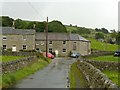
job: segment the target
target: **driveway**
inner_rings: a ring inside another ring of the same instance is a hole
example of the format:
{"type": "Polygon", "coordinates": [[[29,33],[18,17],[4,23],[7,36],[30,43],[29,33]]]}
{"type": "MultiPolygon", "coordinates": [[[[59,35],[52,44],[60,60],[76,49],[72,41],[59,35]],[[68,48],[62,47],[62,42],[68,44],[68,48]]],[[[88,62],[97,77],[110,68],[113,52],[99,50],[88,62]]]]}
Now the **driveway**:
{"type": "Polygon", "coordinates": [[[68,84],[67,81],[68,74],[70,67],[70,66],[75,60],[76,59],[66,58],[56,58],[54,59],[53,59],[51,64],[50,64],[42,70],[39,71],[34,74],[29,76],[26,78],[22,80],[17,82],[15,86],[14,84],[14,88],[66,88],[68,84]]]}

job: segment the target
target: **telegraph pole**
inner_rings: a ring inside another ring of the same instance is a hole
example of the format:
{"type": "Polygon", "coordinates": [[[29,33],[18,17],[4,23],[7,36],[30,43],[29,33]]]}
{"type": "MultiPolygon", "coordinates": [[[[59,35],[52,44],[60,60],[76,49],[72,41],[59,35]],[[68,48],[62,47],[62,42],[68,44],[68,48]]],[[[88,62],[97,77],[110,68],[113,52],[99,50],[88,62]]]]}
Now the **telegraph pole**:
{"type": "Polygon", "coordinates": [[[46,56],[47,58],[48,50],[48,18],[47,16],[46,28],[46,56]]]}

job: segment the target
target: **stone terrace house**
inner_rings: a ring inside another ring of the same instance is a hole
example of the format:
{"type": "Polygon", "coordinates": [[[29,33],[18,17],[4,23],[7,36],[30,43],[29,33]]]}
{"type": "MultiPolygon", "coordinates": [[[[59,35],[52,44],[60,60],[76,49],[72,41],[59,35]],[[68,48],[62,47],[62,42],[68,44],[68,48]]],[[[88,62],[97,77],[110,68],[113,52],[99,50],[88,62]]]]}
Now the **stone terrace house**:
{"type": "MultiPolygon", "coordinates": [[[[82,55],[86,55],[91,54],[91,42],[89,41],[77,34],[65,33],[48,33],[48,51],[50,52],[54,52],[58,53],[58,56],[68,56],[70,53],[70,51],[76,51],[80,53],[82,55]]],[[[40,50],[45,51],[46,47],[46,34],[44,33],[36,33],[35,41],[36,45],[35,45],[37,50],[40,50]]]]}
{"type": "Polygon", "coordinates": [[[35,50],[35,30],[26,30],[18,29],[14,29],[11,27],[2,27],[1,26],[0,31],[3,31],[0,33],[1,35],[0,36],[2,36],[2,48],[5,50],[12,49],[12,51],[17,52],[21,50],[35,50]]]}
{"type": "MultiPolygon", "coordinates": [[[[11,49],[14,52],[19,52],[21,50],[40,50],[45,51],[46,49],[46,33],[39,33],[34,31],[36,30],[28,30],[18,29],[14,29],[11,27],[3,27],[1,28],[0,29],[0,37],[2,41],[2,45],[0,47],[1,47],[5,50],[11,49]]],[[[91,42],[89,41],[77,34],[65,33],[48,33],[48,50],[49,52],[53,52],[58,53],[59,56],[68,56],[70,53],[70,51],[76,51],[83,55],[86,55],[91,54],[91,42]]]]}

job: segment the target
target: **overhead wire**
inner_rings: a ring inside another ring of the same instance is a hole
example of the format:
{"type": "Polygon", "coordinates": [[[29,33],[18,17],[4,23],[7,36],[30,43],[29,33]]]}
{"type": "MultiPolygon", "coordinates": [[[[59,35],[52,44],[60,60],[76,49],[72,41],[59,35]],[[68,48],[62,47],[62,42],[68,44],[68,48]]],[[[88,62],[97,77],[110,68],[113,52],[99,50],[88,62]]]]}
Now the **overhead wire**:
{"type": "Polygon", "coordinates": [[[28,1],[28,3],[35,12],[44,20],[44,19],[40,13],[38,11],[32,4],[29,0],[28,1]]]}

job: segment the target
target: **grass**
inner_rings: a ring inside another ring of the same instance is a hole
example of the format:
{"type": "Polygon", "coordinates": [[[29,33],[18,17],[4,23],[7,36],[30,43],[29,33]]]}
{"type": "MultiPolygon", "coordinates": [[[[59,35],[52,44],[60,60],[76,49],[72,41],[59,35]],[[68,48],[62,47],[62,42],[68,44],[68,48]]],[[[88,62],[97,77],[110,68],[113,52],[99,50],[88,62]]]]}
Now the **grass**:
{"type": "Polygon", "coordinates": [[[0,56],[0,62],[6,62],[16,60],[22,58],[24,58],[24,56],[0,56]]]}
{"type": "Polygon", "coordinates": [[[70,82],[70,86],[71,90],[73,88],[87,88],[88,86],[87,87],[87,82],[86,82],[84,77],[83,77],[82,73],[77,67],[77,62],[75,63],[73,63],[70,70],[69,74],[70,82]]]}
{"type": "Polygon", "coordinates": [[[113,83],[116,83],[120,88],[120,81],[119,83],[120,79],[120,72],[116,71],[110,71],[106,70],[102,72],[107,75],[110,80],[112,80],[113,83]]]}
{"type": "Polygon", "coordinates": [[[105,42],[101,42],[91,38],[86,38],[91,41],[91,48],[93,49],[107,51],[114,51],[118,50],[118,45],[106,43],[105,42]]]}
{"type": "Polygon", "coordinates": [[[111,55],[107,55],[109,56],[101,56],[90,58],[92,60],[105,61],[107,61],[118,62],[119,58],[120,57],[115,57],[111,55]]]}
{"type": "MultiPolygon", "coordinates": [[[[33,64],[22,69],[11,73],[6,74],[2,76],[2,83],[1,84],[3,88],[7,88],[16,83],[17,81],[22,79],[31,74],[32,74],[37,71],[43,68],[49,64],[49,63],[42,59],[39,59],[38,62],[34,63],[33,64]]],[[[51,62],[50,58],[49,61],[50,62],[51,62]]]]}

